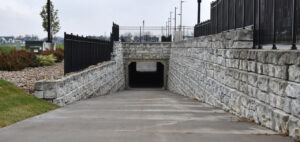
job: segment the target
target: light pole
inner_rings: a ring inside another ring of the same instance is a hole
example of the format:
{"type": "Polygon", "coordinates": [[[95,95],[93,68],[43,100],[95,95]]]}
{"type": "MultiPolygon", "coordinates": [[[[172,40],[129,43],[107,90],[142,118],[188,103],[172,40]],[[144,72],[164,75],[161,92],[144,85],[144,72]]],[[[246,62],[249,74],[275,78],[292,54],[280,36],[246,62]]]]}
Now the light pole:
{"type": "Polygon", "coordinates": [[[47,0],[47,21],[48,27],[47,25],[48,37],[48,41],[46,42],[51,43],[52,43],[51,27],[51,9],[49,8],[51,8],[50,4],[50,0],[47,0]]]}
{"type": "Polygon", "coordinates": [[[166,36],[168,36],[168,28],[169,30],[168,25],[168,20],[166,23],[166,36]]]}
{"type": "Polygon", "coordinates": [[[201,0],[198,0],[198,22],[196,23],[200,24],[201,20],[200,17],[201,19],[201,0]]]}
{"type": "Polygon", "coordinates": [[[181,11],[179,15],[180,15],[180,31],[182,31],[182,23],[183,15],[183,11],[182,6],[185,1],[181,0],[180,3],[180,11],[181,11]]]}
{"type": "Polygon", "coordinates": [[[172,12],[170,12],[170,35],[172,35],[172,12]]]}
{"type": "Polygon", "coordinates": [[[144,39],[145,33],[145,20],[143,20],[143,31],[142,32],[143,40],[146,40],[144,39]]]}
{"type": "Polygon", "coordinates": [[[177,21],[176,17],[177,19],[177,7],[175,7],[175,19],[174,17],[175,23],[175,33],[177,29],[176,25],[177,26],[176,24],[178,23],[176,23],[177,21]]]}

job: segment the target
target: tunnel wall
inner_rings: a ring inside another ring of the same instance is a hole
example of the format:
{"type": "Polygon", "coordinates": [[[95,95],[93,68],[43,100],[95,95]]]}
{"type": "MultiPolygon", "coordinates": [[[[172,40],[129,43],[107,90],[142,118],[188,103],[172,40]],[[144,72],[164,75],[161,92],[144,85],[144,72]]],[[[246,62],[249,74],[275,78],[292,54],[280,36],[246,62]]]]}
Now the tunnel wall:
{"type": "Polygon", "coordinates": [[[169,64],[169,63],[171,43],[122,43],[123,51],[124,62],[124,66],[126,85],[126,89],[132,89],[129,85],[129,66],[131,63],[138,62],[158,62],[164,65],[164,85],[163,89],[167,89],[167,83],[169,64]]]}
{"type": "Polygon", "coordinates": [[[89,67],[89,68],[77,73],[73,73],[59,80],[51,81],[42,81],[36,82],[35,87],[35,96],[39,98],[44,99],[60,106],[64,106],[80,100],[81,100],[95,96],[107,95],[125,89],[125,76],[123,68],[124,64],[123,63],[123,54],[122,44],[118,42],[115,42],[113,55],[112,60],[108,62],[100,63],[98,65],[89,67]]]}
{"type": "Polygon", "coordinates": [[[246,30],[240,30],[238,31],[225,32],[220,34],[192,39],[178,42],[172,44],[169,66],[168,88],[171,92],[197,99],[201,101],[223,109],[241,117],[247,118],[266,127],[294,137],[300,137],[300,51],[278,50],[256,50],[252,49],[252,31],[246,30]]]}

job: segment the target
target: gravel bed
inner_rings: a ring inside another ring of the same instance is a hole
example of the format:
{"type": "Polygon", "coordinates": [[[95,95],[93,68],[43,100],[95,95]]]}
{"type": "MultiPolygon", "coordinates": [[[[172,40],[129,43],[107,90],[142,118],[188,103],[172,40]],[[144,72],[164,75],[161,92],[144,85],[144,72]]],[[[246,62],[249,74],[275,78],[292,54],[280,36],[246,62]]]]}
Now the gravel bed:
{"type": "Polygon", "coordinates": [[[34,87],[34,85],[36,81],[45,80],[56,80],[61,79],[64,75],[64,62],[60,62],[62,63],[56,63],[55,65],[51,66],[43,67],[31,68],[27,68],[21,71],[10,71],[12,72],[6,71],[0,71],[0,79],[8,81],[13,83],[24,90],[29,93],[33,93],[34,87]]]}

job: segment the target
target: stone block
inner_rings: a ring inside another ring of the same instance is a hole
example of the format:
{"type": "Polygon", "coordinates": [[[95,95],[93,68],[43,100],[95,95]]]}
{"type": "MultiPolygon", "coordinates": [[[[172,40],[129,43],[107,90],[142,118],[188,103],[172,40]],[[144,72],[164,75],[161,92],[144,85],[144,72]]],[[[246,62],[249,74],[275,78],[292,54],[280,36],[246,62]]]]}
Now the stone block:
{"type": "Polygon", "coordinates": [[[246,60],[240,60],[240,64],[239,69],[244,71],[248,71],[248,61],[246,60]]]}
{"type": "Polygon", "coordinates": [[[242,50],[241,49],[239,58],[242,59],[246,60],[248,56],[248,50],[242,50]]]}
{"type": "Polygon", "coordinates": [[[291,83],[289,82],[285,90],[285,96],[296,99],[296,98],[300,98],[300,84],[295,83],[291,83]]]}
{"type": "Polygon", "coordinates": [[[290,66],[288,72],[290,82],[291,81],[297,82],[300,83],[300,67],[296,65],[292,66],[290,66]]]}
{"type": "Polygon", "coordinates": [[[255,87],[259,87],[257,85],[258,78],[258,75],[252,73],[248,73],[248,82],[251,86],[255,87]]]}
{"type": "Polygon", "coordinates": [[[50,82],[52,81],[45,81],[47,82],[43,82],[43,89],[46,90],[56,89],[57,85],[57,82],[56,81],[50,82]]]}
{"type": "Polygon", "coordinates": [[[262,73],[263,75],[267,75],[267,77],[270,73],[269,72],[269,65],[267,64],[262,64],[262,73]]]}
{"type": "Polygon", "coordinates": [[[296,98],[298,99],[293,99],[291,103],[291,114],[295,116],[300,117],[300,98],[296,98]]]}
{"type": "Polygon", "coordinates": [[[269,94],[269,101],[271,106],[275,108],[276,107],[277,99],[278,96],[274,95],[276,94],[270,93],[269,94]]]}
{"type": "MultiPolygon", "coordinates": [[[[235,35],[236,35],[233,40],[242,41],[253,41],[253,31],[251,30],[246,30],[242,29],[244,30],[238,30],[235,35]]],[[[229,33],[231,33],[230,31],[229,33]]]]}
{"type": "Polygon", "coordinates": [[[266,53],[266,63],[269,64],[278,64],[279,60],[280,56],[281,58],[282,52],[273,51],[269,51],[267,52],[266,53]]]}
{"type": "Polygon", "coordinates": [[[276,96],[276,108],[283,110],[285,103],[285,98],[278,96],[276,96]]]}
{"type": "Polygon", "coordinates": [[[43,94],[43,98],[46,99],[56,99],[57,97],[57,91],[55,89],[51,89],[51,90],[44,91],[43,94]]]}
{"type": "Polygon", "coordinates": [[[298,118],[291,116],[289,119],[288,123],[289,135],[297,139],[299,139],[300,137],[300,122],[299,118],[298,118]]]}
{"type": "Polygon", "coordinates": [[[237,49],[252,49],[253,47],[253,42],[241,41],[235,41],[231,47],[228,48],[237,49]]]}
{"type": "Polygon", "coordinates": [[[251,72],[256,72],[257,71],[256,68],[257,70],[257,65],[255,61],[248,61],[248,71],[251,72]]]}
{"type": "Polygon", "coordinates": [[[291,109],[292,105],[291,107],[292,103],[292,99],[287,97],[285,97],[284,108],[283,106],[283,111],[289,114],[291,114],[291,109]]]}
{"type": "Polygon", "coordinates": [[[269,82],[269,88],[271,92],[275,94],[283,97],[284,95],[285,97],[285,91],[288,84],[287,82],[279,79],[270,79],[269,82]]]}
{"type": "Polygon", "coordinates": [[[269,103],[269,99],[266,98],[269,98],[267,93],[263,92],[259,90],[256,96],[257,99],[263,102],[268,103],[269,103]]]}
{"type": "Polygon", "coordinates": [[[285,52],[281,54],[283,54],[279,59],[278,64],[281,65],[293,65],[297,64],[298,53],[294,51],[282,51],[285,52]]]}
{"type": "Polygon", "coordinates": [[[35,91],[34,94],[34,96],[40,99],[43,99],[44,98],[43,93],[43,91],[35,91]]]}
{"type": "Polygon", "coordinates": [[[40,82],[36,82],[34,86],[34,90],[39,91],[43,91],[44,87],[43,86],[43,81],[38,81],[40,82]]]}
{"type": "Polygon", "coordinates": [[[253,50],[249,50],[248,53],[247,59],[252,61],[256,61],[257,55],[258,52],[253,50]]]}
{"type": "Polygon", "coordinates": [[[248,95],[251,97],[256,97],[257,96],[258,90],[257,88],[250,85],[248,85],[248,95]]]}
{"type": "Polygon", "coordinates": [[[273,113],[273,124],[275,124],[273,129],[279,132],[284,133],[288,133],[289,129],[288,131],[289,125],[288,126],[289,122],[288,124],[289,119],[289,115],[284,112],[283,112],[279,110],[274,110],[273,113]]]}
{"type": "Polygon", "coordinates": [[[263,64],[258,62],[257,63],[257,73],[259,74],[263,74],[263,64]]]}
{"type": "Polygon", "coordinates": [[[267,52],[263,51],[258,51],[257,54],[257,61],[264,64],[266,63],[267,52]]]}
{"type": "Polygon", "coordinates": [[[258,79],[258,88],[263,91],[268,92],[269,84],[269,78],[263,76],[259,76],[258,79]]]}

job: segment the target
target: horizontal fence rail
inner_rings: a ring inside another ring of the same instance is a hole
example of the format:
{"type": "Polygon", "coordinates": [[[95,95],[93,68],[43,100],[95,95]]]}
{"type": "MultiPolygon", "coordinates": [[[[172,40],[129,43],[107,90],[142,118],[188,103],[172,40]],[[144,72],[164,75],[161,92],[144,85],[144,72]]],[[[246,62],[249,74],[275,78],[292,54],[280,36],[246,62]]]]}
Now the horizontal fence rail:
{"type": "Polygon", "coordinates": [[[177,26],[171,26],[167,27],[163,26],[144,26],[146,27],[140,26],[120,26],[120,40],[123,42],[172,42],[177,34],[177,36],[180,32],[180,29],[182,29],[181,34],[182,38],[185,39],[193,38],[194,36],[194,27],[192,26],[181,26],[183,27],[177,26]]]}
{"type": "Polygon", "coordinates": [[[254,48],[259,48],[260,50],[262,44],[273,44],[273,49],[277,49],[276,44],[279,43],[284,44],[291,43],[293,44],[292,49],[296,49],[297,40],[300,40],[300,0],[217,0],[211,3],[211,19],[207,21],[197,24],[194,28],[194,36],[196,37],[203,36],[220,33],[226,31],[232,30],[240,28],[252,27],[254,31],[254,48]]]}

